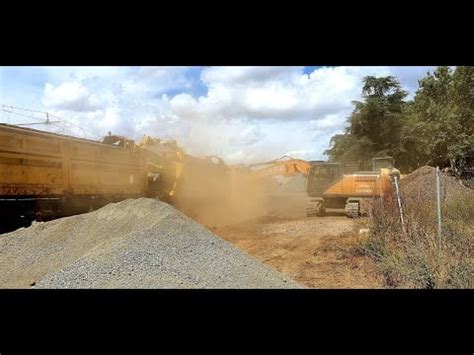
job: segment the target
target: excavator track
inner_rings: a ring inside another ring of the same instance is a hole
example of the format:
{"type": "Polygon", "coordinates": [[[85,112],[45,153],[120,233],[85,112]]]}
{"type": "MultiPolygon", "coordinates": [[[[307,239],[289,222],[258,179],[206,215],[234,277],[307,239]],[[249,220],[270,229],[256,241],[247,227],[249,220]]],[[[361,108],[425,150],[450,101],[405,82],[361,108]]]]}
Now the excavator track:
{"type": "Polygon", "coordinates": [[[325,212],[323,201],[310,201],[307,208],[306,213],[308,217],[319,216],[324,216],[325,212]]]}
{"type": "Polygon", "coordinates": [[[360,207],[359,202],[347,202],[345,207],[346,215],[351,218],[356,218],[360,216],[360,207]]]}

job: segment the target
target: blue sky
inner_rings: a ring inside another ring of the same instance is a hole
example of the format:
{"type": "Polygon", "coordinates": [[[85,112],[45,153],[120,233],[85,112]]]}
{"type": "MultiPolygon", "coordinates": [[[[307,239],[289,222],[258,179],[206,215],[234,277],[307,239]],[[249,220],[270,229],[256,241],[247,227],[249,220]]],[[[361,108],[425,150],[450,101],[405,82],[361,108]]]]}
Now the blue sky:
{"type": "MultiPolygon", "coordinates": [[[[245,163],[273,159],[285,154],[306,159],[324,159],[323,153],[328,147],[330,137],[343,130],[345,120],[352,110],[351,101],[360,99],[361,79],[367,75],[393,75],[400,79],[402,86],[413,96],[418,80],[434,67],[307,67],[0,67],[0,104],[51,112],[64,122],[58,126],[36,126],[36,128],[96,138],[110,131],[137,139],[146,134],[169,139],[176,139],[189,153],[197,155],[219,155],[230,163],[245,163]]],[[[0,122],[25,123],[30,119],[0,111],[0,122]]]]}

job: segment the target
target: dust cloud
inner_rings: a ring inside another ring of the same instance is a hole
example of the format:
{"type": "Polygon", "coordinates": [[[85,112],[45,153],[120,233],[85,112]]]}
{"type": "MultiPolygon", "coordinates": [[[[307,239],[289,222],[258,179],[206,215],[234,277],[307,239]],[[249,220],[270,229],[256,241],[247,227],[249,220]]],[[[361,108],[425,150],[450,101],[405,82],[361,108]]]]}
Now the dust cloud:
{"type": "Polygon", "coordinates": [[[205,160],[191,158],[187,158],[183,165],[182,175],[179,182],[173,204],[183,212],[205,225],[214,226],[237,223],[243,221],[265,215],[266,211],[264,201],[264,186],[243,170],[229,167],[224,164],[214,164],[205,160]]]}
{"type": "Polygon", "coordinates": [[[306,195],[304,191],[305,181],[297,181],[300,186],[296,191],[285,191],[273,179],[265,178],[258,178],[248,169],[244,167],[234,167],[228,166],[222,161],[215,163],[208,160],[195,158],[188,156],[183,163],[183,170],[172,202],[176,207],[189,216],[202,224],[212,227],[237,224],[267,216],[292,217],[299,217],[304,215],[306,203],[306,195]]]}

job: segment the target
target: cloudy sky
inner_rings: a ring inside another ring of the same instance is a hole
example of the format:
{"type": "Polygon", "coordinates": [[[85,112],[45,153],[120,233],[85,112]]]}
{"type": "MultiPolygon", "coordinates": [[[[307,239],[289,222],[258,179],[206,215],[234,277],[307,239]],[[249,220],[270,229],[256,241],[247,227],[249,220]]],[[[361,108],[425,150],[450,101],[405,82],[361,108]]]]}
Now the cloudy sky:
{"type": "MultiPolygon", "coordinates": [[[[230,164],[255,162],[275,159],[285,154],[304,159],[325,159],[323,152],[327,149],[331,136],[343,130],[345,121],[352,110],[351,101],[360,99],[362,78],[367,75],[395,75],[412,97],[417,85],[417,81],[434,67],[0,67],[0,104],[49,112],[62,122],[51,126],[38,125],[30,127],[97,139],[110,132],[138,139],[145,134],[168,139],[174,138],[188,152],[195,155],[219,155],[230,164]]],[[[0,122],[27,123],[46,118],[43,114],[16,110],[12,114],[1,110],[0,122]],[[19,116],[15,112],[35,117],[19,116]]]]}

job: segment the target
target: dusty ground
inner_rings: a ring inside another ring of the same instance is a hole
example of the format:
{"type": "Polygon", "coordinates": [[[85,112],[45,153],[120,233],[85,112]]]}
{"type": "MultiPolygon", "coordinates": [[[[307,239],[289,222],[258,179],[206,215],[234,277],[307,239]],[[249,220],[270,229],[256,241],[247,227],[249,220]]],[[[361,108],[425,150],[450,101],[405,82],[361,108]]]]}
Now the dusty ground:
{"type": "Polygon", "coordinates": [[[374,271],[372,262],[365,257],[352,255],[349,250],[356,242],[358,237],[353,233],[353,220],[349,219],[344,216],[333,215],[324,217],[303,217],[287,219],[281,218],[266,218],[240,225],[217,227],[212,227],[213,231],[224,239],[233,243],[240,248],[297,281],[307,286],[317,288],[379,288],[383,286],[374,271]]]}

